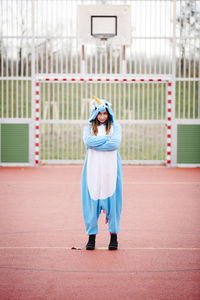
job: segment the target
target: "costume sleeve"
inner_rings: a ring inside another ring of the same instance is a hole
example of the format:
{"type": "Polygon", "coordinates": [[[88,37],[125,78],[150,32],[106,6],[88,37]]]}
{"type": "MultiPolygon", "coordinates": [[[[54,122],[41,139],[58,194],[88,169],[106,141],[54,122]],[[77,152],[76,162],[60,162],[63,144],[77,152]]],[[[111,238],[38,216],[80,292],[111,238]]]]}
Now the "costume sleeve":
{"type": "Polygon", "coordinates": [[[117,125],[114,125],[114,129],[113,134],[109,136],[109,140],[105,141],[107,142],[102,145],[98,145],[100,146],[95,147],[95,150],[104,151],[110,151],[117,150],[120,144],[121,140],[121,128],[119,124],[115,124],[117,125]]]}
{"type": "Polygon", "coordinates": [[[107,136],[94,136],[90,135],[91,133],[91,127],[90,125],[86,127],[85,127],[83,135],[83,139],[84,143],[88,146],[86,147],[97,149],[95,148],[102,145],[111,137],[107,136]]]}

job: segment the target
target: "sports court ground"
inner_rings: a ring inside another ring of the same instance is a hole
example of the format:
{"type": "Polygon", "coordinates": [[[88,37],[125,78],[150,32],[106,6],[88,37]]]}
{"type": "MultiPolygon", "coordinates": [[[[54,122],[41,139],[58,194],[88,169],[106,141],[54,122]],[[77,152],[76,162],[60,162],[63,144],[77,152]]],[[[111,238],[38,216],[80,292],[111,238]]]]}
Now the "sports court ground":
{"type": "Polygon", "coordinates": [[[200,168],[167,168],[163,166],[123,166],[124,179],[123,184],[123,207],[118,251],[108,251],[109,236],[104,221],[104,214],[100,216],[96,247],[96,251],[85,251],[85,245],[87,241],[82,214],[81,201],[81,190],[80,186],[82,165],[67,165],[63,166],[41,166],[37,168],[25,167],[0,167],[0,176],[0,299],[5,300],[51,300],[118,299],[189,300],[200,300],[200,168]]]}

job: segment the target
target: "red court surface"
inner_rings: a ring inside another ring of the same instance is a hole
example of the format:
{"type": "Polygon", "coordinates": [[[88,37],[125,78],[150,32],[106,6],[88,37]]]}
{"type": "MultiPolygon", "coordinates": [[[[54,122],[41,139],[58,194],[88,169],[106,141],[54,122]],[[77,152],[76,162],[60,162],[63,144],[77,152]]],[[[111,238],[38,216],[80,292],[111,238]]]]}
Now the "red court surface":
{"type": "Polygon", "coordinates": [[[123,207],[118,251],[108,251],[109,236],[103,213],[100,218],[95,251],[85,251],[85,245],[88,239],[85,232],[82,214],[80,185],[82,166],[72,166],[42,166],[38,168],[26,168],[20,167],[0,168],[0,299],[47,300],[117,299],[156,300],[166,299],[195,300],[200,299],[200,168],[167,168],[163,166],[123,166],[124,175],[123,202],[123,207]],[[72,251],[72,247],[82,248],[72,251]]]}

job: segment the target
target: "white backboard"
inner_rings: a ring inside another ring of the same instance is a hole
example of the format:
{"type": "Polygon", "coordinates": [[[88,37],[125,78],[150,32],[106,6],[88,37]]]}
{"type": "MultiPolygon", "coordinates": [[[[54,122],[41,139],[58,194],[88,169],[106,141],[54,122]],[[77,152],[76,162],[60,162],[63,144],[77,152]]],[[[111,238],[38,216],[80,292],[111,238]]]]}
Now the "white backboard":
{"type": "Polygon", "coordinates": [[[115,45],[127,45],[127,46],[131,44],[131,6],[127,5],[79,5],[77,13],[77,33],[78,43],[81,44],[95,43],[97,44],[101,43],[101,39],[107,38],[108,43],[115,45]]]}

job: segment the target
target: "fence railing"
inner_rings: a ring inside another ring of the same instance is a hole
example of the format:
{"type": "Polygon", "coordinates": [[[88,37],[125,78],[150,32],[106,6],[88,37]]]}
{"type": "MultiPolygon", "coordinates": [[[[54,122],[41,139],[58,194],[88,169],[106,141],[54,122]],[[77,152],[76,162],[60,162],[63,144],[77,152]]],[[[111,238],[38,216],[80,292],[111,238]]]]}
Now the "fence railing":
{"type": "MultiPolygon", "coordinates": [[[[119,0],[99,1],[79,0],[75,1],[51,0],[1,0],[0,7],[0,123],[11,122],[21,123],[26,121],[32,124],[35,114],[34,108],[35,81],[38,74],[79,75],[89,76],[104,75],[151,75],[172,76],[174,109],[173,122],[177,124],[181,119],[197,123],[200,117],[200,0],[143,0],[123,1],[119,0]],[[90,4],[108,5],[130,5],[131,13],[131,45],[124,50],[122,46],[100,45],[85,45],[84,61],[82,55],[82,46],[77,43],[77,6],[90,4]]],[[[120,151],[124,161],[159,161],[163,162],[166,158],[164,139],[166,128],[162,121],[166,119],[166,88],[164,84],[158,83],[130,84],[125,82],[121,83],[106,83],[72,82],[66,83],[41,83],[41,133],[46,133],[41,138],[41,155],[42,159],[63,159],[69,161],[82,159],[84,155],[84,149],[80,138],[82,129],[77,123],[85,123],[89,115],[88,101],[95,94],[101,98],[107,98],[112,102],[116,117],[122,124],[123,139],[120,151]],[[45,151],[48,142],[52,150],[45,151]],[[56,135],[58,131],[62,133],[63,138],[56,135]],[[53,148],[57,137],[56,150],[53,148]],[[144,125],[143,121],[153,123],[144,125]],[[80,146],[80,152],[76,143],[80,146]]],[[[34,145],[30,143],[30,151],[34,151],[34,145]]]]}

